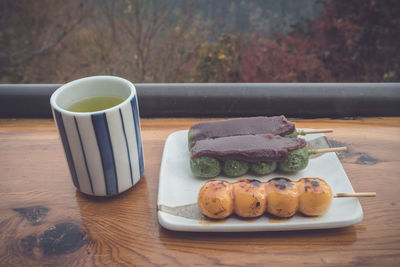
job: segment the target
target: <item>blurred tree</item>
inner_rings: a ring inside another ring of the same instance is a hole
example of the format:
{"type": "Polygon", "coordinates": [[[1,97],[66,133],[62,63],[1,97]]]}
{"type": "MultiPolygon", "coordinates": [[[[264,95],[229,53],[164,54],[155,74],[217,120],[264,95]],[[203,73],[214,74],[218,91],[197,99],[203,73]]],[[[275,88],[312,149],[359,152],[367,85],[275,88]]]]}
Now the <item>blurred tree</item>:
{"type": "Polygon", "coordinates": [[[174,27],[169,28],[164,31],[163,36],[158,42],[159,47],[153,51],[153,61],[152,63],[154,71],[153,78],[155,81],[166,82],[194,82],[192,75],[198,59],[197,53],[203,43],[205,43],[209,36],[209,32],[203,29],[200,19],[195,18],[193,12],[194,10],[190,8],[184,10],[179,24],[174,27]]]}
{"type": "Polygon", "coordinates": [[[325,7],[323,12],[315,21],[313,25],[314,34],[311,44],[314,52],[324,63],[325,67],[331,71],[335,80],[345,82],[367,81],[371,82],[386,81],[400,81],[400,40],[399,36],[400,22],[400,1],[394,0],[383,0],[379,1],[371,0],[349,0],[345,1],[324,1],[325,7]]]}
{"type": "Polygon", "coordinates": [[[63,42],[62,60],[68,67],[58,74],[61,80],[70,80],[76,77],[78,71],[81,76],[97,74],[102,74],[122,76],[135,82],[169,82],[184,81],[190,72],[194,59],[193,55],[205,38],[207,32],[201,31],[201,25],[195,16],[192,1],[185,1],[182,5],[177,5],[177,1],[168,1],[104,0],[91,5],[93,16],[87,20],[84,26],[63,42]],[[74,54],[81,49],[80,53],[74,54]]]}
{"type": "Polygon", "coordinates": [[[206,37],[207,31],[201,31],[200,19],[196,17],[193,1],[187,1],[183,2],[178,5],[178,1],[162,1],[158,0],[146,1],[131,0],[125,2],[124,15],[118,16],[116,25],[120,27],[121,33],[128,37],[129,49],[133,54],[133,58],[130,58],[132,66],[134,80],[141,81],[150,81],[155,82],[159,81],[170,82],[179,81],[189,73],[190,69],[187,64],[191,61],[195,52],[206,37]]]}
{"type": "Polygon", "coordinates": [[[327,82],[332,80],[330,73],[324,66],[322,61],[309,52],[309,46],[308,41],[290,36],[286,37],[276,33],[276,39],[272,40],[267,38],[261,38],[258,36],[253,36],[249,42],[243,46],[241,52],[242,62],[240,71],[242,82],[327,82]]]}
{"type": "Polygon", "coordinates": [[[47,56],[81,23],[88,13],[84,1],[55,1],[49,0],[35,1],[23,0],[19,1],[9,0],[2,0],[0,3],[0,75],[2,83],[18,83],[32,81],[46,81],[55,66],[40,66],[42,58],[47,56]]]}
{"type": "Polygon", "coordinates": [[[324,5],[325,9],[315,20],[305,19],[293,25],[290,34],[286,37],[279,32],[274,39],[252,37],[249,44],[245,45],[242,54],[241,80],[248,82],[276,81],[283,82],[327,82],[331,81],[342,82],[367,82],[400,81],[400,39],[398,35],[400,27],[400,2],[389,0],[378,1],[370,0],[350,0],[348,1],[321,1],[324,5]]]}
{"type": "Polygon", "coordinates": [[[61,83],[84,76],[104,74],[121,76],[136,82],[325,82],[332,81],[345,82],[400,81],[400,39],[398,35],[400,27],[400,2],[395,0],[316,0],[302,0],[286,2],[270,0],[239,1],[185,0],[97,0],[72,0],[66,1],[40,0],[2,0],[0,4],[0,83],[61,83]],[[323,6],[323,12],[315,18],[323,6]],[[280,28],[280,32],[272,32],[280,28]]]}
{"type": "Polygon", "coordinates": [[[219,38],[217,42],[203,44],[199,52],[199,58],[196,67],[196,71],[193,78],[197,81],[206,82],[236,82],[240,81],[240,66],[241,60],[240,49],[241,43],[239,35],[225,34],[219,38]]]}
{"type": "Polygon", "coordinates": [[[135,0],[127,0],[123,6],[122,15],[117,17],[117,22],[124,32],[130,39],[131,48],[135,51],[133,58],[131,61],[135,66],[135,72],[136,80],[145,81],[148,74],[147,69],[151,55],[151,51],[153,51],[155,38],[164,28],[169,15],[167,7],[168,3],[154,0],[148,1],[145,5],[145,1],[135,0]]]}

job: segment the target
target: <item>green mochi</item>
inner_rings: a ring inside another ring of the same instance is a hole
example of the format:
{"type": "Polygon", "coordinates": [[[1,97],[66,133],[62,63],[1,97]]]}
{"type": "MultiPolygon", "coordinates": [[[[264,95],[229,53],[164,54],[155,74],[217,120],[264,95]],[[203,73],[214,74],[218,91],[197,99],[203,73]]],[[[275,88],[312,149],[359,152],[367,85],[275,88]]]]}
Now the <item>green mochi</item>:
{"type": "Polygon", "coordinates": [[[275,171],[277,167],[277,163],[275,162],[259,162],[255,163],[251,163],[250,166],[250,170],[254,173],[258,175],[266,175],[271,173],[275,171]]]}
{"type": "Polygon", "coordinates": [[[195,158],[190,160],[190,165],[193,175],[206,178],[210,178],[218,176],[221,172],[221,166],[220,161],[216,159],[211,157],[198,157],[200,158],[195,158]]]}
{"type": "Polygon", "coordinates": [[[289,154],[288,158],[281,162],[280,162],[278,166],[279,170],[286,172],[296,172],[302,170],[306,168],[308,164],[308,148],[306,145],[305,147],[289,152],[289,154]]]}
{"type": "Polygon", "coordinates": [[[292,133],[284,135],[281,137],[290,138],[297,138],[298,137],[298,133],[296,129],[294,129],[294,131],[292,133]]]}
{"type": "Polygon", "coordinates": [[[249,165],[247,162],[239,160],[225,160],[223,164],[223,170],[224,174],[231,177],[235,177],[240,176],[246,174],[249,169],[249,165]]]}

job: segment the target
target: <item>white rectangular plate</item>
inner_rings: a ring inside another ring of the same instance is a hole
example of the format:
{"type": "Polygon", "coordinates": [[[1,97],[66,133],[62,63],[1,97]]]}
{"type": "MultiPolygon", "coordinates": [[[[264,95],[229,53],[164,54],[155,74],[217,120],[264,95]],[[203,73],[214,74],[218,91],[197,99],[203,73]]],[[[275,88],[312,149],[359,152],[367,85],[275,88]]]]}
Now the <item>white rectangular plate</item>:
{"type": "MultiPolygon", "coordinates": [[[[161,225],[168,229],[177,231],[232,232],[259,231],[275,231],[332,228],[348,226],[360,222],[363,217],[362,208],[357,198],[334,198],[329,209],[324,215],[317,217],[307,217],[300,215],[296,215],[287,220],[274,220],[267,216],[262,216],[256,219],[246,220],[233,216],[221,221],[209,220],[202,216],[196,204],[198,192],[207,179],[195,177],[190,170],[190,155],[187,143],[187,131],[179,131],[171,134],[166,141],[160,170],[158,200],[158,218],[161,225]]],[[[273,173],[266,176],[259,176],[247,175],[236,178],[230,178],[222,175],[215,178],[233,182],[242,178],[257,179],[261,181],[267,181],[274,177],[286,177],[293,180],[297,180],[304,177],[318,177],[324,179],[331,186],[334,193],[350,193],[355,192],[336,154],[331,152],[311,159],[307,168],[294,174],[273,173]]],[[[309,144],[325,139],[323,134],[311,134],[304,137],[309,144]]]]}

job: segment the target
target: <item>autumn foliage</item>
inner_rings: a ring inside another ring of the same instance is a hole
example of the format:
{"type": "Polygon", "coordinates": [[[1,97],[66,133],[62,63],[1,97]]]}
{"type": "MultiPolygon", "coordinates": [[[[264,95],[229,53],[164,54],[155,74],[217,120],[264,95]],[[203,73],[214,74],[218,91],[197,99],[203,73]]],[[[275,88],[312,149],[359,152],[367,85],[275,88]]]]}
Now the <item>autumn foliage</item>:
{"type": "MultiPolygon", "coordinates": [[[[293,27],[293,31],[287,35],[276,32],[272,38],[264,36],[256,35],[240,39],[239,45],[235,40],[235,45],[240,47],[239,54],[230,54],[224,55],[225,62],[231,61],[235,63],[224,68],[220,67],[219,81],[242,82],[367,82],[400,81],[400,39],[399,35],[400,23],[400,2],[394,1],[350,0],[352,1],[327,1],[323,12],[312,21],[306,19],[293,27]],[[227,79],[228,73],[232,73],[233,68],[237,74],[233,79],[227,79]]],[[[208,58],[208,62],[218,61],[219,54],[212,59],[208,58]]],[[[218,40],[220,45],[227,41],[218,40]]],[[[205,64],[200,57],[200,64],[205,64]]],[[[222,66],[219,63],[211,66],[222,66]]]]}
{"type": "Polygon", "coordinates": [[[367,0],[352,0],[350,1],[330,1],[326,3],[325,9],[312,25],[314,33],[311,44],[313,48],[313,52],[323,61],[326,68],[330,70],[333,76],[334,80],[351,82],[360,81],[400,81],[400,40],[399,36],[400,22],[400,2],[395,0],[385,0],[381,1],[367,0]]]}
{"type": "Polygon", "coordinates": [[[0,83],[60,83],[84,76],[104,74],[121,76],[136,82],[400,82],[400,76],[400,0],[356,0],[316,1],[323,7],[318,16],[301,20],[291,26],[291,31],[277,31],[271,34],[271,29],[262,30],[261,25],[267,25],[271,20],[259,21],[262,17],[260,12],[248,21],[257,21],[258,32],[222,32],[216,37],[211,27],[219,22],[207,21],[197,14],[196,1],[173,1],[103,0],[98,2],[78,0],[56,2],[45,0],[47,11],[35,1],[21,1],[3,0],[0,7],[0,83]]]}
{"type": "Polygon", "coordinates": [[[314,54],[310,50],[310,41],[290,36],[283,36],[277,34],[275,40],[253,36],[245,46],[244,44],[242,50],[241,77],[243,82],[311,82],[332,81],[330,71],[326,69],[322,61],[314,54]]]}

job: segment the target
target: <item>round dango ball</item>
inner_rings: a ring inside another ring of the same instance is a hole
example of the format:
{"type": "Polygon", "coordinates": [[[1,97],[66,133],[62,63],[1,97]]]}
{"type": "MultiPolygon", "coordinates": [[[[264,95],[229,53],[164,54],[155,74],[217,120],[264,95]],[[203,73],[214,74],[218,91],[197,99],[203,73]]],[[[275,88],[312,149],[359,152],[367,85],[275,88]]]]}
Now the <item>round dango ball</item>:
{"type": "Polygon", "coordinates": [[[247,173],[249,169],[249,163],[241,160],[225,160],[223,163],[223,173],[229,177],[236,177],[241,176],[247,173]]]}
{"type": "Polygon", "coordinates": [[[308,216],[318,216],[324,214],[330,206],[333,196],[331,188],[328,183],[321,179],[317,178],[302,178],[297,183],[299,194],[299,211],[304,214],[308,216]]]}
{"type": "Polygon", "coordinates": [[[219,160],[211,157],[199,157],[190,160],[190,166],[193,174],[196,176],[207,178],[212,178],[218,176],[221,172],[222,169],[221,164],[219,160]]]}
{"type": "Polygon", "coordinates": [[[232,184],[224,181],[209,181],[201,187],[199,192],[198,199],[198,204],[201,211],[204,215],[210,218],[218,219],[222,219],[227,217],[232,214],[233,210],[232,184]]]}
{"type": "Polygon", "coordinates": [[[251,172],[257,175],[266,175],[272,173],[276,170],[277,166],[277,163],[275,162],[255,162],[257,163],[252,163],[250,164],[250,168],[251,172]]]}
{"type": "Polygon", "coordinates": [[[290,181],[289,179],[283,178],[274,178],[267,182],[265,187],[266,187],[267,198],[268,200],[267,211],[268,213],[281,218],[287,218],[293,216],[297,212],[298,208],[298,190],[295,182],[290,181]]]}
{"type": "Polygon", "coordinates": [[[239,216],[246,218],[252,218],[260,216],[264,214],[266,210],[267,206],[266,194],[264,185],[260,182],[256,180],[243,179],[233,183],[234,207],[234,212],[239,216]]]}
{"type": "Polygon", "coordinates": [[[309,161],[308,148],[306,145],[305,147],[291,151],[290,150],[288,157],[284,160],[278,163],[278,169],[284,172],[296,172],[305,169],[307,166],[309,161]]]}
{"type": "Polygon", "coordinates": [[[298,137],[298,133],[296,129],[293,129],[295,130],[291,133],[284,135],[283,136],[283,137],[288,138],[297,138],[298,137]]]}

